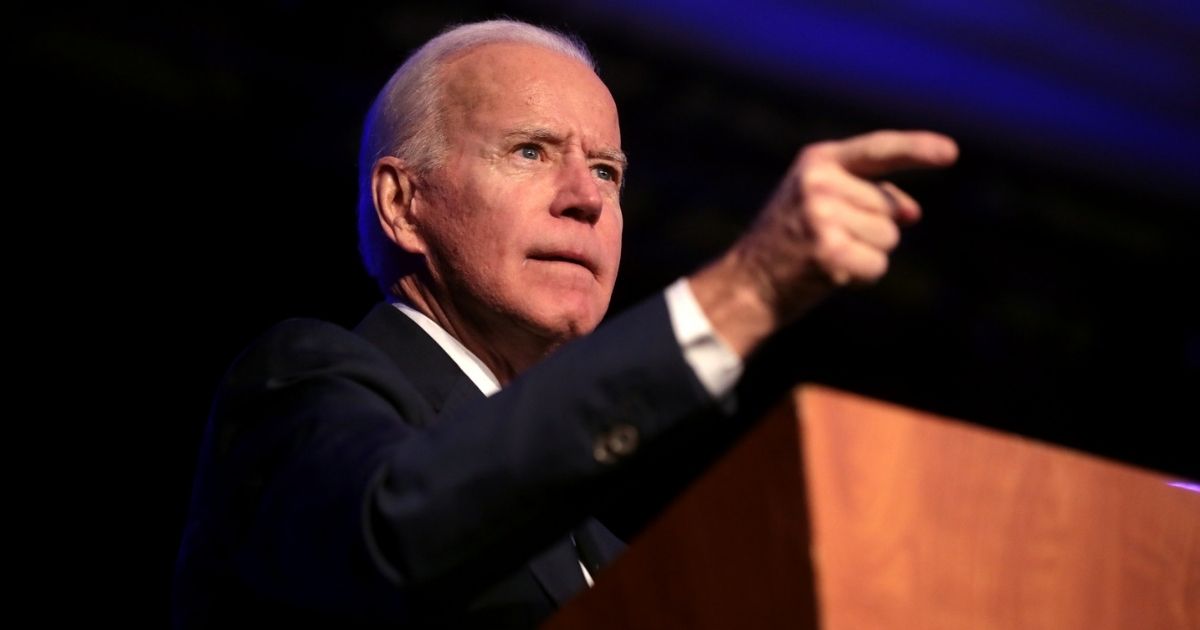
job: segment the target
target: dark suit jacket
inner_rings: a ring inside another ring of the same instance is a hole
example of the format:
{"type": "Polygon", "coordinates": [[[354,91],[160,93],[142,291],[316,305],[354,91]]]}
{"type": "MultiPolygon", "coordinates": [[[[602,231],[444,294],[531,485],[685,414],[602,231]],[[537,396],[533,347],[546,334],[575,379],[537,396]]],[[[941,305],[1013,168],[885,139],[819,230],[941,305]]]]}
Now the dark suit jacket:
{"type": "Polygon", "coordinates": [[[594,576],[621,550],[621,541],[588,514],[619,512],[620,505],[657,509],[658,495],[632,492],[630,478],[643,490],[652,462],[672,452],[670,436],[712,417],[713,403],[684,360],[672,333],[664,300],[659,295],[562,348],[491,398],[485,398],[427,334],[391,305],[381,304],[353,332],[315,320],[290,320],[269,331],[234,363],[217,393],[201,453],[191,508],[177,567],[173,613],[176,627],[533,627],[584,586],[569,536],[571,532],[594,576]]]}

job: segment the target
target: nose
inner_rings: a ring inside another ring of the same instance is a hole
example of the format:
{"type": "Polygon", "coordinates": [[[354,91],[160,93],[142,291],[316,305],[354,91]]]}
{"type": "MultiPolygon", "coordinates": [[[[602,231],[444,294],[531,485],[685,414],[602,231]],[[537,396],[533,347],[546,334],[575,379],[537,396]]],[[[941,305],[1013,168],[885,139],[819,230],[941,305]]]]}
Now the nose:
{"type": "Polygon", "coordinates": [[[555,198],[552,203],[551,212],[554,216],[570,218],[593,225],[598,221],[603,211],[604,199],[597,181],[590,167],[585,160],[568,160],[559,174],[555,198]]]}

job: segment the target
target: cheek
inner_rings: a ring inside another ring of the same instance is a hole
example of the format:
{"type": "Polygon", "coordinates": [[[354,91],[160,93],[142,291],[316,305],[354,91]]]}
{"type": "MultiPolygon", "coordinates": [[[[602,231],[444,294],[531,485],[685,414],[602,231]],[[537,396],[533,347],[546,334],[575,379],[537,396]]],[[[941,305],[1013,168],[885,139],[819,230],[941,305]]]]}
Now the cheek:
{"type": "Polygon", "coordinates": [[[613,218],[604,235],[605,245],[613,265],[612,273],[615,277],[620,262],[623,242],[623,216],[618,208],[613,214],[613,218]]]}
{"type": "Polygon", "coordinates": [[[452,249],[451,256],[468,262],[474,274],[487,276],[498,272],[498,267],[507,262],[514,248],[512,236],[514,221],[504,213],[504,206],[498,205],[503,199],[497,199],[495,194],[481,194],[477,186],[469,186],[459,192],[445,208],[444,212],[453,213],[445,223],[451,238],[447,244],[452,249]]]}
{"type": "Polygon", "coordinates": [[[611,270],[608,284],[610,288],[614,285],[619,272],[622,252],[621,240],[618,238],[614,240],[610,250],[611,270]]]}

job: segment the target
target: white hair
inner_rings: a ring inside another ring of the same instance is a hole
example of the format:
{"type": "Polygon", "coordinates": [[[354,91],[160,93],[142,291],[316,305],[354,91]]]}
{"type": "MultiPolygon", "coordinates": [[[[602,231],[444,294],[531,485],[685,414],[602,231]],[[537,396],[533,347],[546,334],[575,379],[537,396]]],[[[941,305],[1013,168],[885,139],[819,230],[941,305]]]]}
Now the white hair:
{"type": "Polygon", "coordinates": [[[426,175],[435,169],[444,157],[446,146],[443,122],[441,66],[468,50],[488,44],[514,42],[539,46],[577,60],[595,70],[595,64],[583,43],[576,38],[523,22],[503,19],[472,23],[449,28],[416,50],[394,73],[378,94],[365,119],[359,157],[359,189],[358,212],[359,247],[364,265],[385,293],[400,274],[409,270],[401,263],[404,256],[384,234],[379,225],[371,188],[372,171],[377,160],[386,155],[398,156],[419,175],[426,175]]]}

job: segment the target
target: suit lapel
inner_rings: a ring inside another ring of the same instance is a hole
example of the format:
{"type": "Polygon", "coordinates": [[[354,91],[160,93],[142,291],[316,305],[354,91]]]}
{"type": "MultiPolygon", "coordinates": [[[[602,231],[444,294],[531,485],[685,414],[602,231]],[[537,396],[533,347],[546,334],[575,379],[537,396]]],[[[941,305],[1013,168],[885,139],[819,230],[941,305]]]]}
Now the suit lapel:
{"type": "MultiPolygon", "coordinates": [[[[372,309],[354,331],[378,346],[395,362],[438,415],[483,396],[479,390],[435,341],[413,321],[390,304],[382,303],[372,309]]],[[[593,577],[620,553],[625,545],[595,519],[588,518],[574,533],[578,549],[569,536],[555,543],[531,560],[528,566],[543,590],[559,607],[587,587],[578,563],[582,560],[593,577]]]]}
{"type": "Polygon", "coordinates": [[[574,532],[576,546],[579,557],[592,576],[596,578],[602,570],[614,561],[625,549],[626,545],[601,523],[595,519],[588,517],[574,532]]]}
{"type": "Polygon", "coordinates": [[[571,536],[561,540],[531,561],[530,566],[532,572],[549,596],[560,606],[586,588],[586,583],[579,565],[583,564],[594,578],[625,549],[625,544],[594,518],[587,518],[573,533],[573,541],[571,536]]]}
{"type": "Polygon", "coordinates": [[[529,564],[530,569],[539,583],[551,599],[560,607],[575,595],[587,588],[573,544],[569,536],[558,541],[533,559],[529,564]]]}
{"type": "Polygon", "coordinates": [[[380,347],[401,369],[438,415],[465,402],[482,397],[482,393],[435,341],[413,321],[391,304],[382,303],[375,306],[356,328],[355,332],[380,347]]]}

